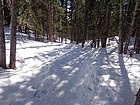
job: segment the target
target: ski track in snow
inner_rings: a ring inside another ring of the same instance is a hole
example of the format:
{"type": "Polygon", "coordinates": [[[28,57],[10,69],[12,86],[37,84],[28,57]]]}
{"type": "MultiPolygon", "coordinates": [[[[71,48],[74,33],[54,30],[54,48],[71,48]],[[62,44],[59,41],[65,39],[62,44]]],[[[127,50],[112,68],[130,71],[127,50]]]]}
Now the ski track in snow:
{"type": "MultiPolygon", "coordinates": [[[[25,36],[23,34],[22,38],[19,37],[17,44],[17,70],[9,70],[11,69],[6,70],[0,69],[0,105],[133,105],[134,101],[134,96],[136,92],[140,85],[140,68],[139,70],[140,65],[139,61],[140,59],[137,55],[132,58],[128,58],[127,56],[117,55],[117,48],[112,45],[110,48],[108,45],[107,49],[97,48],[99,49],[91,49],[89,45],[82,49],[79,45],[68,44],[54,43],[44,43],[26,40],[22,40],[25,36]]],[[[7,36],[7,57],[9,50],[9,41],[7,36]]]]}

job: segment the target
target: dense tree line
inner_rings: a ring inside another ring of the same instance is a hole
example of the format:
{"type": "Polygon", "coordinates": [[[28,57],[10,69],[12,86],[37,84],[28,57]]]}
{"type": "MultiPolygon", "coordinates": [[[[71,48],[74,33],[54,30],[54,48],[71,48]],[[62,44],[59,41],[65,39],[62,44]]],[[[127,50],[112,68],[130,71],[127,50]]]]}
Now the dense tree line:
{"type": "Polygon", "coordinates": [[[129,49],[130,40],[131,36],[135,38],[135,41],[133,51],[139,54],[140,52],[140,1],[138,0],[0,0],[0,66],[6,69],[5,44],[4,26],[11,26],[10,59],[10,63],[9,68],[15,68],[16,52],[16,28],[18,25],[18,30],[25,33],[29,35],[29,40],[31,32],[34,33],[35,40],[40,41],[45,41],[45,38],[53,43],[58,37],[60,40],[60,42],[67,41],[63,39],[70,39],[72,43],[82,43],[82,47],[84,47],[85,42],[91,40],[91,47],[95,48],[100,46],[104,48],[107,46],[107,38],[117,36],[119,37],[118,44],[118,54],[123,54],[121,53],[127,54],[129,49]]]}

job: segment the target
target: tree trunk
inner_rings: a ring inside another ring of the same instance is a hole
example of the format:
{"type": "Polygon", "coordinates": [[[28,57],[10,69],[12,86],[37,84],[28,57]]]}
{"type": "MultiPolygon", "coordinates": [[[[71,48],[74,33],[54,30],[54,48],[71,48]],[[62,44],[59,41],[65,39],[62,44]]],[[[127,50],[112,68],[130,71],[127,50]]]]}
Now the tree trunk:
{"type": "Polygon", "coordinates": [[[54,42],[53,29],[53,6],[51,2],[49,2],[48,7],[48,30],[49,40],[52,42],[54,42]]]}
{"type": "Polygon", "coordinates": [[[3,22],[3,12],[2,5],[2,1],[0,0],[0,67],[6,68],[6,54],[5,41],[4,27],[3,22]]]}
{"type": "Polygon", "coordinates": [[[10,9],[8,7],[8,0],[3,0],[3,4],[4,16],[4,25],[7,27],[9,27],[10,23],[10,17],[11,19],[10,13],[10,9]]]}
{"type": "Polygon", "coordinates": [[[87,37],[87,19],[88,21],[87,15],[87,11],[88,13],[87,8],[87,0],[85,0],[85,4],[84,15],[84,27],[83,32],[82,43],[82,47],[84,47],[85,41],[87,37]]]}
{"type": "Polygon", "coordinates": [[[109,20],[109,14],[110,16],[109,11],[109,0],[105,0],[105,20],[104,31],[104,35],[102,35],[101,39],[102,47],[105,48],[106,47],[106,43],[108,34],[109,20]]]}
{"type": "Polygon", "coordinates": [[[139,0],[137,0],[135,6],[133,13],[134,11],[133,16],[133,18],[132,19],[130,28],[127,36],[128,36],[126,42],[124,49],[124,54],[127,54],[127,52],[130,40],[133,30],[134,26],[134,24],[136,17],[136,13],[138,8],[139,0]]]}
{"type": "Polygon", "coordinates": [[[43,21],[42,26],[42,36],[43,36],[42,40],[44,43],[45,39],[45,26],[43,21]]]}
{"type": "Polygon", "coordinates": [[[100,44],[100,38],[98,36],[97,41],[97,48],[99,48],[100,44]]]}
{"type": "Polygon", "coordinates": [[[62,32],[61,39],[61,43],[63,43],[63,40],[64,36],[62,32]]]}
{"type": "Polygon", "coordinates": [[[34,33],[35,41],[37,41],[37,34],[36,30],[34,30],[35,34],[34,33]]]}
{"type": "Polygon", "coordinates": [[[122,26],[123,22],[122,24],[123,19],[122,21],[123,17],[123,9],[122,0],[120,0],[120,7],[119,20],[119,34],[118,32],[119,39],[118,52],[120,54],[124,53],[123,52],[123,44],[122,31],[122,26]]]}
{"type": "Polygon", "coordinates": [[[65,25],[66,23],[65,30],[65,43],[67,43],[67,39],[68,29],[68,18],[67,20],[68,14],[68,0],[65,0],[65,23],[66,21],[65,25]]]}
{"type": "Polygon", "coordinates": [[[98,47],[97,46],[97,35],[95,35],[93,40],[94,42],[94,48],[98,47]]]}
{"type": "Polygon", "coordinates": [[[76,38],[76,44],[78,44],[79,43],[78,34],[79,36],[78,31],[78,23],[76,23],[76,34],[75,32],[76,38]]]}
{"type": "Polygon", "coordinates": [[[136,33],[136,36],[134,49],[136,50],[136,54],[140,54],[140,29],[138,29],[136,33]]]}
{"type": "Polygon", "coordinates": [[[73,31],[70,36],[70,43],[73,43],[73,38],[74,40],[73,35],[73,31]]]}
{"type": "Polygon", "coordinates": [[[136,95],[136,99],[134,105],[140,105],[140,89],[139,89],[136,95]]]}
{"type": "Polygon", "coordinates": [[[16,67],[16,34],[17,20],[17,12],[18,0],[12,0],[11,15],[11,30],[10,45],[10,62],[9,66],[11,69],[15,69],[16,67]]]}
{"type": "Polygon", "coordinates": [[[79,36],[78,32],[79,26],[79,7],[78,2],[77,0],[76,5],[77,13],[75,14],[76,22],[75,20],[76,24],[75,27],[76,25],[75,29],[76,33],[75,32],[76,38],[76,44],[80,43],[79,42],[79,36]]]}

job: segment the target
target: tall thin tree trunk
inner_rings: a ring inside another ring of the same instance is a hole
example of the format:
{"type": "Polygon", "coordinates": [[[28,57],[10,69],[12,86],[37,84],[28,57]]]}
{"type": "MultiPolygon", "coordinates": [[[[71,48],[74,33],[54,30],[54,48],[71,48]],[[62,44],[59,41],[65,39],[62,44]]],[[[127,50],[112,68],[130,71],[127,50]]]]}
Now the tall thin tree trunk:
{"type": "Polygon", "coordinates": [[[42,34],[43,38],[42,40],[44,43],[45,39],[45,26],[43,21],[42,26],[42,34]]]}
{"type": "Polygon", "coordinates": [[[5,20],[4,25],[8,27],[9,27],[10,23],[10,17],[11,19],[10,13],[10,9],[8,7],[8,0],[3,0],[3,4],[4,16],[4,22],[5,20]]]}
{"type": "Polygon", "coordinates": [[[70,43],[73,43],[73,31],[70,36],[70,43]]]}
{"type": "Polygon", "coordinates": [[[118,32],[119,39],[118,52],[120,54],[124,53],[123,52],[123,44],[122,31],[122,23],[123,19],[122,21],[123,17],[123,11],[122,0],[120,0],[120,6],[119,19],[119,34],[118,32]]]}
{"type": "Polygon", "coordinates": [[[93,37],[93,39],[92,39],[94,43],[94,48],[96,48],[98,43],[97,41],[98,35],[97,37],[98,29],[98,22],[97,24],[98,20],[98,16],[96,14],[95,18],[95,22],[96,20],[95,24],[94,28],[95,26],[95,31],[93,37]]]}
{"type": "Polygon", "coordinates": [[[10,45],[10,62],[9,67],[13,69],[17,68],[16,67],[16,34],[17,20],[17,12],[18,0],[12,0],[11,15],[11,30],[10,45]]]}
{"type": "Polygon", "coordinates": [[[105,20],[104,31],[104,35],[102,35],[101,39],[102,47],[105,48],[106,47],[106,43],[108,34],[109,20],[109,14],[110,16],[109,9],[109,0],[105,0],[105,9],[106,7],[105,12],[105,20]]]}
{"type": "Polygon", "coordinates": [[[52,42],[54,42],[53,29],[53,6],[51,2],[49,2],[48,7],[48,28],[49,40],[52,42]]]}
{"type": "Polygon", "coordinates": [[[76,44],[79,44],[80,42],[80,41],[79,28],[78,29],[79,25],[77,22],[76,27],[76,35],[75,33],[76,37],[76,44]]]}
{"type": "Polygon", "coordinates": [[[87,35],[87,0],[85,0],[85,4],[84,15],[84,25],[83,34],[82,43],[82,47],[84,47],[85,42],[87,35]]]}
{"type": "Polygon", "coordinates": [[[93,40],[94,42],[94,48],[96,48],[97,44],[97,36],[96,33],[93,40]]]}
{"type": "Polygon", "coordinates": [[[97,41],[97,49],[100,45],[100,38],[98,36],[97,41]]]}
{"type": "Polygon", "coordinates": [[[75,20],[76,24],[76,30],[75,28],[76,34],[75,32],[76,38],[76,44],[80,43],[79,42],[79,38],[78,40],[79,36],[78,32],[79,28],[79,5],[77,0],[76,5],[77,13],[75,14],[76,22],[75,20]]]}
{"type": "Polygon", "coordinates": [[[67,39],[68,29],[68,18],[67,20],[68,14],[68,0],[65,0],[65,20],[66,24],[65,29],[65,43],[67,43],[67,39]]]}
{"type": "Polygon", "coordinates": [[[140,54],[140,29],[137,29],[136,34],[135,44],[134,49],[136,50],[136,54],[140,54]]]}
{"type": "Polygon", "coordinates": [[[6,68],[6,54],[5,41],[4,27],[3,22],[3,12],[2,5],[2,1],[0,0],[0,67],[6,68]]]}
{"type": "Polygon", "coordinates": [[[64,36],[62,32],[61,39],[61,43],[63,43],[64,36]]]}
{"type": "MultiPolygon", "coordinates": [[[[74,9],[73,2],[75,0],[69,0],[71,1],[70,4],[70,11],[71,9],[69,17],[71,20],[71,21],[75,20],[73,18],[73,7],[74,9]]],[[[70,31],[71,31],[70,38],[70,43],[73,43],[74,39],[74,35],[73,37],[74,32],[72,30],[73,28],[71,26],[70,31]]],[[[72,23],[71,24],[72,26],[72,23]]]]}
{"type": "Polygon", "coordinates": [[[35,29],[34,31],[35,35],[34,33],[35,41],[39,40],[38,39],[37,31],[35,29]]]}
{"type": "Polygon", "coordinates": [[[134,11],[133,16],[133,18],[132,19],[130,28],[127,36],[128,36],[126,42],[124,49],[124,54],[127,54],[127,52],[130,41],[131,36],[133,31],[135,19],[136,19],[136,13],[138,8],[139,0],[137,0],[135,6],[133,13],[134,11]]]}

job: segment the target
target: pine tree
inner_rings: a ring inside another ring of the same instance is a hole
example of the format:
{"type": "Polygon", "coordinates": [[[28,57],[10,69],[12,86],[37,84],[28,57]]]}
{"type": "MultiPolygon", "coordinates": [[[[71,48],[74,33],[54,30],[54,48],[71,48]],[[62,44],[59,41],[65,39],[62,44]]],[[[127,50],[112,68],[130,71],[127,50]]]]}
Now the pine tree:
{"type": "Polygon", "coordinates": [[[6,68],[6,54],[5,41],[4,27],[3,22],[3,10],[2,1],[0,0],[0,67],[6,68]]]}
{"type": "Polygon", "coordinates": [[[84,7],[85,5],[84,10],[84,25],[82,26],[84,26],[83,30],[84,28],[83,32],[82,45],[83,48],[84,46],[84,44],[86,40],[87,34],[87,28],[88,14],[88,0],[85,0],[85,4],[84,7]]]}
{"type": "Polygon", "coordinates": [[[123,29],[122,31],[122,26],[123,22],[122,24],[123,20],[122,22],[123,16],[123,2],[124,1],[120,0],[120,7],[119,20],[119,34],[118,32],[119,39],[118,52],[120,54],[124,53],[123,52],[123,38],[122,35],[123,37],[122,33],[123,29]]]}
{"type": "Polygon", "coordinates": [[[9,67],[13,69],[17,68],[16,67],[16,36],[17,22],[17,14],[18,8],[17,10],[18,4],[18,0],[12,0],[11,11],[11,31],[10,36],[11,34],[10,41],[10,62],[9,67]]]}
{"type": "Polygon", "coordinates": [[[3,0],[3,4],[4,16],[4,25],[9,27],[10,25],[10,17],[11,19],[10,14],[10,6],[8,5],[8,1],[7,0],[3,0]]]}
{"type": "Polygon", "coordinates": [[[138,11],[139,0],[136,0],[135,7],[133,13],[132,22],[131,20],[130,28],[128,33],[127,38],[124,49],[124,54],[127,54],[128,47],[130,42],[130,39],[134,29],[134,25],[136,18],[137,11],[136,13],[137,9],[138,11]]]}
{"type": "Polygon", "coordinates": [[[106,47],[106,43],[108,35],[109,26],[109,22],[110,18],[109,20],[110,16],[109,5],[110,0],[105,0],[105,4],[103,5],[105,5],[104,16],[105,17],[104,24],[105,22],[104,27],[104,31],[103,29],[104,34],[102,35],[101,40],[102,47],[106,47]]]}
{"type": "Polygon", "coordinates": [[[49,40],[52,42],[54,42],[54,38],[53,29],[53,5],[51,1],[48,3],[48,30],[49,40]]]}

